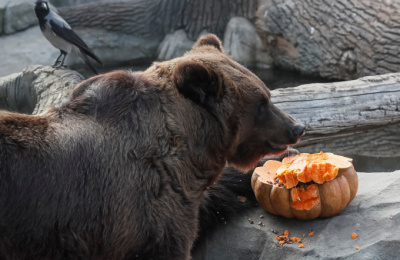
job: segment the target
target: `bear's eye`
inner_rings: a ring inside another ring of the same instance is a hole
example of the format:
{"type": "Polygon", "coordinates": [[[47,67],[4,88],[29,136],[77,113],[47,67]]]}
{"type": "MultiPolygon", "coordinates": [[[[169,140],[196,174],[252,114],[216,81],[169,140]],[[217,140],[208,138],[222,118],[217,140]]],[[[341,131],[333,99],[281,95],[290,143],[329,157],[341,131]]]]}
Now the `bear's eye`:
{"type": "Polygon", "coordinates": [[[267,111],[268,107],[268,100],[264,99],[262,99],[259,104],[258,108],[258,112],[261,113],[265,113],[267,111]]]}

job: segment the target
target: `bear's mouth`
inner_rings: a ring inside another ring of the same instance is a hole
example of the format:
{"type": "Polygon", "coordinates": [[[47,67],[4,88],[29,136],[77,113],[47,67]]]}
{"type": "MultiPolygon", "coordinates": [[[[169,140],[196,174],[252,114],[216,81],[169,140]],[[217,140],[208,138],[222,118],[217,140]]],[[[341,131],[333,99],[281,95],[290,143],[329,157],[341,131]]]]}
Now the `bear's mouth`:
{"type": "Polygon", "coordinates": [[[291,147],[299,143],[301,139],[302,134],[300,137],[298,137],[294,143],[286,143],[284,144],[268,140],[265,141],[265,145],[269,151],[270,154],[279,155],[285,152],[291,147]]]}
{"type": "Polygon", "coordinates": [[[265,144],[268,150],[268,154],[278,155],[282,154],[287,151],[290,147],[294,145],[295,144],[280,144],[269,141],[265,141],[265,144]]]}

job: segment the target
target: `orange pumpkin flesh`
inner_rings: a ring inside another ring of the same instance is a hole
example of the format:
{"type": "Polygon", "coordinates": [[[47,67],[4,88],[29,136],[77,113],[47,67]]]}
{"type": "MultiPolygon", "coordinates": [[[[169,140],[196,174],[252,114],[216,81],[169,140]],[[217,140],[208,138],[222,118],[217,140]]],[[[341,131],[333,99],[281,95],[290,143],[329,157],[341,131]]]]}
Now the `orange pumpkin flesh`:
{"type": "Polygon", "coordinates": [[[332,180],[336,177],[340,168],[346,168],[351,167],[351,159],[341,156],[335,155],[331,153],[321,153],[315,154],[301,154],[291,157],[284,158],[280,167],[276,170],[276,174],[280,181],[284,184],[286,188],[291,188],[296,186],[300,182],[306,183],[312,181],[319,184],[332,180]]]}
{"type": "Polygon", "coordinates": [[[342,211],[355,197],[358,187],[358,178],[349,158],[328,153],[321,153],[315,154],[302,154],[292,157],[285,158],[282,162],[270,160],[265,163],[263,167],[258,167],[254,172],[252,178],[252,187],[259,204],[267,211],[275,215],[283,216],[288,218],[309,219],[313,219],[319,217],[330,217],[342,211]]]}

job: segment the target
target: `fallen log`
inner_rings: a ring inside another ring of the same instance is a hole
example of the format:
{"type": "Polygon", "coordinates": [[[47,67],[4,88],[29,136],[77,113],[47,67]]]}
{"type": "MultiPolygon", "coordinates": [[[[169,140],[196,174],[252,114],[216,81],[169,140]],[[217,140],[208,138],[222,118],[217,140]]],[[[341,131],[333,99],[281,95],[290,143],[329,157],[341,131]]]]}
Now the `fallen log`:
{"type": "Polygon", "coordinates": [[[5,77],[0,78],[0,109],[30,114],[38,114],[51,107],[59,105],[68,94],[73,87],[85,78],[77,72],[72,70],[62,69],[57,69],[47,66],[36,65],[34,66],[29,66],[20,73],[15,73],[5,77]]]}
{"type": "MultiPolygon", "coordinates": [[[[371,155],[377,155],[376,148],[369,153],[372,140],[382,145],[382,156],[399,156],[400,152],[397,148],[400,144],[398,136],[398,131],[400,124],[400,73],[366,77],[355,80],[342,82],[318,84],[309,84],[291,88],[278,89],[271,91],[272,101],[275,105],[306,125],[307,133],[297,147],[301,147],[320,144],[313,149],[321,148],[321,144],[328,142],[331,146],[331,151],[335,149],[354,149],[358,154],[371,155]]],[[[56,69],[46,66],[29,66],[22,73],[0,78],[0,108],[27,113],[37,114],[52,106],[57,106],[66,97],[73,86],[84,79],[78,72],[65,69],[56,69]]]]}
{"type": "Polygon", "coordinates": [[[140,38],[157,37],[161,41],[167,33],[171,33],[178,29],[183,29],[187,34],[189,39],[194,41],[205,30],[215,34],[222,38],[224,34],[226,26],[230,18],[238,16],[243,17],[251,21],[255,20],[255,16],[258,4],[257,0],[197,0],[190,1],[174,0],[150,0],[142,1],[137,0],[125,2],[97,3],[57,8],[60,13],[72,27],[99,28],[126,34],[134,35],[140,38]]]}
{"type": "Polygon", "coordinates": [[[272,100],[274,104],[292,116],[306,125],[307,133],[301,145],[307,145],[319,142],[334,137],[336,138],[349,136],[361,133],[382,126],[400,123],[400,73],[394,73],[377,76],[369,76],[356,80],[332,83],[316,84],[309,84],[291,88],[277,89],[272,91],[272,100]]]}
{"type": "Polygon", "coordinates": [[[305,1],[282,0],[281,1],[259,0],[256,23],[259,34],[274,60],[275,64],[283,68],[296,70],[307,74],[318,75],[325,78],[346,79],[354,79],[365,76],[398,72],[400,68],[400,61],[398,57],[398,47],[400,40],[398,29],[400,25],[400,2],[396,1],[357,0],[351,1],[346,0],[328,1],[311,0],[305,1]]]}
{"type": "Polygon", "coordinates": [[[334,136],[324,139],[315,139],[311,145],[307,140],[307,135],[305,136],[305,140],[300,143],[296,146],[301,152],[315,153],[321,151],[327,151],[338,154],[345,155],[352,157],[355,155],[363,156],[371,158],[382,157],[389,158],[400,157],[400,139],[399,137],[400,123],[396,123],[391,125],[381,126],[375,129],[370,129],[339,138],[334,136]]]}

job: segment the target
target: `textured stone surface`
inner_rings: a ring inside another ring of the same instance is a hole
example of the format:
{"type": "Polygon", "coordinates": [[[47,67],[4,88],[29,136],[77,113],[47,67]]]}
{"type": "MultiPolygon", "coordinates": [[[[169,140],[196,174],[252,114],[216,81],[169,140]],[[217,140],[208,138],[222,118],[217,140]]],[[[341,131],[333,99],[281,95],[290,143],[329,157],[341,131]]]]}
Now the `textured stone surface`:
{"type": "Polygon", "coordinates": [[[52,65],[59,54],[59,51],[52,46],[44,37],[40,31],[39,26],[35,26],[24,31],[9,35],[0,37],[0,45],[4,51],[0,52],[0,77],[14,73],[21,72],[26,66],[34,64],[52,65]]]}
{"type": "Polygon", "coordinates": [[[29,0],[2,0],[0,3],[0,18],[2,18],[0,23],[4,24],[0,27],[4,29],[2,33],[10,34],[26,29],[35,25],[37,25],[37,20],[36,16],[34,12],[34,5],[35,1],[29,0]]]}
{"type": "Polygon", "coordinates": [[[262,45],[262,42],[256,31],[256,29],[254,25],[246,19],[242,17],[234,17],[230,19],[230,20],[225,31],[223,42],[224,48],[226,53],[230,55],[235,60],[246,66],[260,66],[266,65],[268,66],[272,64],[272,58],[266,51],[262,45]]]}
{"type": "Polygon", "coordinates": [[[164,38],[166,34],[182,29],[186,32],[189,39],[195,41],[204,30],[215,34],[222,38],[227,24],[231,17],[239,16],[247,18],[249,20],[254,20],[258,2],[257,0],[193,0],[189,1],[177,0],[132,0],[127,2],[92,4],[59,8],[60,13],[72,26],[105,28],[118,32],[123,32],[127,34],[134,34],[141,37],[150,36],[164,38]]]}
{"type": "MultiPolygon", "coordinates": [[[[130,64],[139,64],[143,63],[147,64],[155,60],[157,49],[161,41],[158,37],[141,37],[134,34],[129,34],[96,28],[76,28],[75,31],[86,43],[90,48],[101,60],[105,66],[112,66],[130,64]]],[[[79,56],[72,54],[67,56],[67,64],[73,68],[85,66],[83,61],[79,56]]],[[[94,65],[97,67],[99,66],[96,62],[92,60],[94,65]]]]}
{"type": "Polygon", "coordinates": [[[51,0],[52,4],[58,7],[59,6],[75,6],[90,3],[96,2],[97,3],[116,2],[133,1],[131,0],[51,0]]]}
{"type": "MultiPolygon", "coordinates": [[[[145,39],[131,35],[98,29],[88,29],[78,28],[76,31],[87,44],[103,62],[107,66],[147,62],[154,60],[156,56],[156,51],[160,41],[153,38],[145,39]]],[[[23,31],[11,35],[0,37],[0,46],[7,51],[0,53],[0,77],[21,71],[27,66],[33,64],[52,65],[60,52],[47,41],[42,34],[38,26],[36,26],[23,31]]],[[[73,69],[78,69],[87,68],[82,59],[74,53],[67,55],[66,64],[73,69]]],[[[93,60],[94,67],[99,67],[99,65],[93,60]]]]}
{"type": "Polygon", "coordinates": [[[241,259],[251,260],[266,259],[376,259],[398,259],[400,254],[400,234],[398,230],[400,223],[400,197],[398,193],[400,186],[400,171],[385,173],[359,173],[359,189],[356,197],[340,214],[328,219],[319,219],[308,221],[297,220],[274,216],[258,207],[233,221],[229,221],[206,239],[196,250],[193,259],[221,260],[226,259],[232,260],[241,259]],[[276,230],[278,234],[283,234],[284,230],[289,230],[291,236],[301,237],[309,232],[314,230],[314,236],[303,238],[303,243],[307,243],[304,248],[299,248],[297,243],[280,246],[274,238],[277,234],[271,231],[276,230]],[[359,236],[355,239],[350,238],[354,231],[359,236]],[[252,225],[248,219],[254,220],[252,225]],[[262,225],[257,224],[262,221],[262,225]]]}
{"type": "Polygon", "coordinates": [[[158,50],[158,55],[157,59],[160,60],[167,60],[178,57],[182,56],[183,54],[191,49],[194,43],[194,41],[188,39],[186,34],[184,30],[178,30],[173,33],[169,34],[166,35],[164,39],[160,44],[158,50]]]}
{"type": "Polygon", "coordinates": [[[5,11],[5,7],[6,6],[0,5],[0,35],[4,33],[4,17],[5,11]]]}

